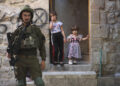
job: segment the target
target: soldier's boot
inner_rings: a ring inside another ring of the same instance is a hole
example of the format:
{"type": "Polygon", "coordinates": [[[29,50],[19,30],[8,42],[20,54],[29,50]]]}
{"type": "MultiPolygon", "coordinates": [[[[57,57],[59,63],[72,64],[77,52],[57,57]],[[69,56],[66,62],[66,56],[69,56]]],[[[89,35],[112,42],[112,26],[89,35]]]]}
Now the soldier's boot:
{"type": "Polygon", "coordinates": [[[23,80],[18,80],[17,82],[17,86],[26,86],[26,82],[23,78],[23,80]]]}
{"type": "Polygon", "coordinates": [[[34,81],[36,86],[45,86],[44,83],[44,82],[41,77],[37,77],[34,81]]]}

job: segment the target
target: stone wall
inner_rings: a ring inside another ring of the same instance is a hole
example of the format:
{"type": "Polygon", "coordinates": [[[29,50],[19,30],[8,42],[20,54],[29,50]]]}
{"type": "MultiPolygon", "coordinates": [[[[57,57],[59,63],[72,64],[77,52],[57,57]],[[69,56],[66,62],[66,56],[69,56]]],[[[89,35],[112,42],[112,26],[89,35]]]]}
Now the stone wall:
{"type": "Polygon", "coordinates": [[[100,71],[100,54],[102,50],[102,74],[105,75],[113,75],[118,72],[120,72],[120,61],[119,63],[120,56],[119,51],[120,53],[120,43],[119,45],[120,39],[120,9],[119,11],[120,5],[120,0],[90,0],[90,7],[89,11],[90,15],[90,49],[91,61],[93,69],[91,70],[94,70],[98,72],[100,71]]]}
{"type": "MultiPolygon", "coordinates": [[[[89,0],[89,28],[90,40],[89,38],[90,44],[90,52],[89,50],[90,56],[90,64],[92,64],[92,69],[90,70],[94,70],[98,73],[99,73],[100,65],[100,55],[102,58],[102,74],[105,75],[113,75],[120,72],[120,63],[119,58],[120,60],[120,53],[119,55],[120,49],[120,38],[119,40],[120,34],[120,29],[119,31],[120,25],[120,9],[119,11],[120,5],[120,0],[89,0]],[[102,56],[101,54],[102,52],[102,56]]],[[[6,57],[7,40],[6,35],[7,32],[13,32],[16,28],[19,23],[17,20],[18,15],[21,9],[26,5],[30,5],[34,10],[36,14],[35,13],[34,21],[37,21],[36,24],[41,27],[42,32],[43,32],[46,37],[46,43],[47,59],[46,63],[49,64],[49,38],[48,27],[49,23],[48,18],[49,4],[48,0],[4,0],[0,0],[0,86],[6,86],[8,85],[4,83],[11,81],[9,80],[14,80],[14,76],[13,72],[9,71],[11,70],[8,59],[6,57]]],[[[49,65],[47,65],[46,70],[49,69],[49,65]]]]}
{"type": "MultiPolygon", "coordinates": [[[[8,32],[13,32],[20,23],[17,19],[18,17],[19,11],[20,13],[21,9],[23,9],[25,5],[29,5],[30,7],[34,9],[34,13],[35,15],[33,19],[35,22],[36,20],[35,24],[36,24],[40,27],[46,38],[46,45],[47,57],[47,61],[49,58],[48,59],[49,55],[49,36],[48,27],[49,21],[48,17],[49,11],[49,4],[48,0],[43,0],[45,1],[41,0],[0,0],[0,86],[6,86],[10,83],[5,83],[7,82],[11,81],[9,80],[15,81],[14,76],[14,74],[12,70],[11,72],[11,67],[9,65],[9,61],[7,57],[6,56],[7,41],[6,34],[8,32]]],[[[47,63],[49,62],[48,60],[47,63]]],[[[13,86],[12,84],[11,86],[13,86]]]]}

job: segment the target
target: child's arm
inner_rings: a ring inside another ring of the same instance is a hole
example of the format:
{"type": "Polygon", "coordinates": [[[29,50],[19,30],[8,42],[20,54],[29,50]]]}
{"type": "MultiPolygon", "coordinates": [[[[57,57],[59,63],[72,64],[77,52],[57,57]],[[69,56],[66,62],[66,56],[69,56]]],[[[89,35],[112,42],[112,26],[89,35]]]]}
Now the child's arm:
{"type": "Polygon", "coordinates": [[[70,42],[71,40],[71,33],[67,38],[67,42],[70,42]]]}
{"type": "Polygon", "coordinates": [[[53,22],[51,20],[49,27],[49,29],[52,29],[53,27],[53,22]]]}
{"type": "Polygon", "coordinates": [[[64,42],[66,42],[66,38],[63,28],[63,26],[59,27],[61,28],[62,34],[64,38],[64,42]]]}
{"type": "Polygon", "coordinates": [[[70,42],[70,38],[67,38],[67,42],[70,42]]]}
{"type": "Polygon", "coordinates": [[[82,40],[87,40],[89,37],[89,35],[85,36],[87,37],[82,38],[82,40]]]}

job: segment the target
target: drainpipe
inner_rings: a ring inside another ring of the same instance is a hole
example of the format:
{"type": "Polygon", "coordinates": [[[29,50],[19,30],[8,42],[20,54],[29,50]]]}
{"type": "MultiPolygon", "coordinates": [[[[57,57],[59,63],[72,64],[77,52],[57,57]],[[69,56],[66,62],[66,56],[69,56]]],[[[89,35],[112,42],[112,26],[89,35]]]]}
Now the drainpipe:
{"type": "Polygon", "coordinates": [[[99,77],[103,76],[102,75],[102,48],[100,48],[100,59],[99,72],[99,77]]]}

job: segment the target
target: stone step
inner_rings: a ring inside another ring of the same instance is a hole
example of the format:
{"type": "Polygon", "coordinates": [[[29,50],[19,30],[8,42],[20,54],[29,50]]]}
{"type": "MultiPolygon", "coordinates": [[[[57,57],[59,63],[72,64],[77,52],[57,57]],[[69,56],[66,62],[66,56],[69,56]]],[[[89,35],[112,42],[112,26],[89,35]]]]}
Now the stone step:
{"type": "MultiPolygon", "coordinates": [[[[97,86],[97,84],[96,73],[93,71],[62,71],[60,72],[43,72],[43,79],[45,83],[45,86],[97,86]]],[[[16,86],[16,81],[13,77],[13,79],[8,79],[4,80],[6,79],[1,79],[0,82],[0,86],[16,86]]],[[[34,83],[32,84],[27,84],[27,86],[35,86],[34,83]]]]}
{"type": "Polygon", "coordinates": [[[65,71],[63,72],[43,72],[43,77],[45,84],[45,86],[97,86],[97,84],[96,73],[93,71],[65,71]]]}
{"type": "Polygon", "coordinates": [[[60,65],[56,65],[56,66],[52,64],[50,66],[50,70],[48,71],[91,71],[91,64],[85,64],[75,65],[63,64],[65,65],[61,67],[60,65]]]}

